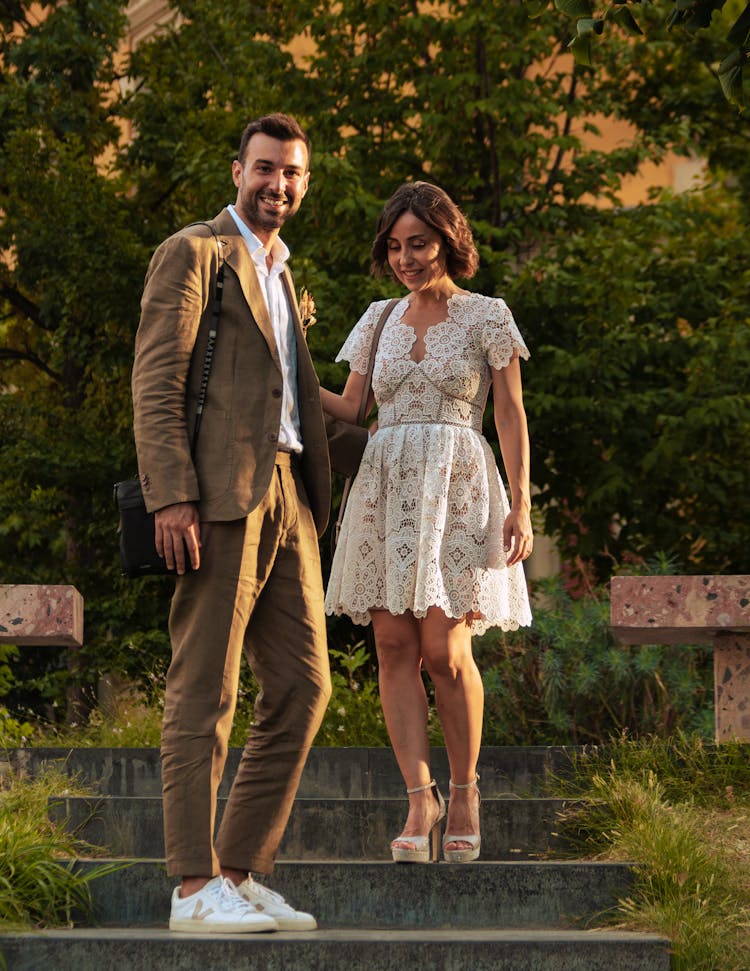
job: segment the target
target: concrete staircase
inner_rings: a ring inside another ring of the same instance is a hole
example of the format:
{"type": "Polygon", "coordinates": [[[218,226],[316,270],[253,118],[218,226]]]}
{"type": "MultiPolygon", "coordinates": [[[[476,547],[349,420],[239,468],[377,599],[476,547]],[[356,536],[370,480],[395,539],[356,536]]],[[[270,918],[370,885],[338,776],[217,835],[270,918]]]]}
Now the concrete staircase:
{"type": "MultiPolygon", "coordinates": [[[[314,749],[310,756],[275,872],[266,884],[318,918],[318,931],[234,936],[172,934],[165,929],[172,883],[163,866],[159,752],[151,749],[29,749],[10,752],[13,768],[35,774],[45,763],[58,762],[99,795],[83,798],[61,794],[49,811],[122,863],[122,868],[92,882],[96,926],[0,935],[0,952],[7,971],[100,971],[109,962],[120,971],[178,971],[238,969],[253,971],[400,971],[407,967],[450,971],[669,971],[668,941],[653,935],[587,929],[632,886],[631,866],[554,858],[564,849],[554,827],[561,801],[545,796],[545,782],[551,772],[564,772],[567,759],[563,749],[533,748],[484,748],[480,764],[482,796],[482,861],[466,865],[393,865],[387,847],[406,817],[406,799],[392,753],[386,749],[314,749]]],[[[448,773],[444,750],[434,750],[433,768],[442,789],[447,789],[448,773]]],[[[232,778],[240,751],[232,750],[226,776],[232,778]]],[[[102,861],[80,860],[78,866],[88,869],[102,861]]]]}

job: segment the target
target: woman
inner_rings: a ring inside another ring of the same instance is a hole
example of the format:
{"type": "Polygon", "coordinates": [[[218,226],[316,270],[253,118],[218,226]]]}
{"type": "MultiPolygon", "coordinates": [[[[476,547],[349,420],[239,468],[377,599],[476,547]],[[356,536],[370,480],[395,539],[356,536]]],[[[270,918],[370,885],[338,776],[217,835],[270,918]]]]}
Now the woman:
{"type": "MultiPolygon", "coordinates": [[[[400,186],[381,213],[372,250],[372,271],[379,276],[389,271],[409,292],[393,309],[381,334],[373,377],[374,397],[378,405],[378,426],[367,446],[349,498],[326,595],[326,612],[349,615],[357,624],[372,622],[377,650],[381,700],[388,731],[409,797],[409,813],[401,835],[390,844],[396,862],[424,862],[437,857],[438,828],[446,807],[429,769],[428,704],[421,673],[423,666],[432,679],[451,771],[444,857],[449,863],[476,860],[480,851],[478,762],[484,702],[482,681],[472,655],[471,636],[495,625],[509,630],[532,622],[521,561],[532,552],[529,485],[529,443],[518,359],[529,353],[504,301],[463,291],[454,281],[475,274],[479,258],[465,216],[441,189],[424,181],[400,186]],[[482,415],[492,386],[495,422],[512,497],[510,508],[489,445],[482,435],[482,415]]],[[[353,422],[362,396],[373,333],[386,302],[372,303],[353,330],[336,359],[350,362],[351,371],[342,396],[321,389],[322,406],[332,416],[353,422]]]]}

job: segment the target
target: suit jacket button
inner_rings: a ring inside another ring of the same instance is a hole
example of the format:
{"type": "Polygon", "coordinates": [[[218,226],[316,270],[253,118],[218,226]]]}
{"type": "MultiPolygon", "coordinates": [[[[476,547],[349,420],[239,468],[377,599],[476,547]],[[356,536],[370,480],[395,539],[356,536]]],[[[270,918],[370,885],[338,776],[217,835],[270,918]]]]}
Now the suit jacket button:
{"type": "Polygon", "coordinates": [[[277,442],[278,438],[277,434],[273,432],[272,432],[268,434],[268,438],[269,442],[273,443],[277,442]]]}
{"type": "Polygon", "coordinates": [[[282,390],[279,388],[273,388],[272,392],[272,396],[275,398],[280,398],[282,395],[282,390]]]}

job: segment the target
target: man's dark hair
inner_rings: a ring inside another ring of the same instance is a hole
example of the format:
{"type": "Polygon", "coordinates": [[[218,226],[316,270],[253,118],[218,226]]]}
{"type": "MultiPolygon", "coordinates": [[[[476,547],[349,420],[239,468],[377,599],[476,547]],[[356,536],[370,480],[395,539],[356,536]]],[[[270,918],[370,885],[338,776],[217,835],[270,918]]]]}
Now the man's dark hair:
{"type": "Polygon", "coordinates": [[[281,141],[302,140],[307,150],[307,167],[309,168],[311,145],[309,137],[296,120],[290,116],[280,113],[275,113],[250,121],[242,133],[237,159],[244,164],[248,144],[253,135],[261,133],[281,141]]]}

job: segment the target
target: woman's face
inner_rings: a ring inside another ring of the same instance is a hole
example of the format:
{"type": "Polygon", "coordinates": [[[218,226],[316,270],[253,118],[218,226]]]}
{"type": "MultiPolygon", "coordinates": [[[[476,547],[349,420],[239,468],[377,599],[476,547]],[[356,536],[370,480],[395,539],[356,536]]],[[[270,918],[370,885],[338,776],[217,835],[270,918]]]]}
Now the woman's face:
{"type": "Polygon", "coordinates": [[[397,279],[412,292],[416,292],[429,290],[447,277],[446,267],[445,248],[441,235],[411,212],[406,211],[393,224],[387,240],[388,261],[391,269],[397,279]]]}

